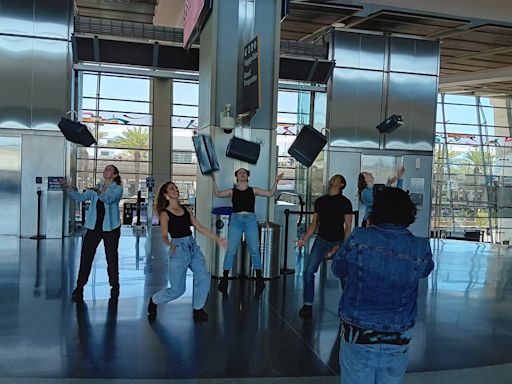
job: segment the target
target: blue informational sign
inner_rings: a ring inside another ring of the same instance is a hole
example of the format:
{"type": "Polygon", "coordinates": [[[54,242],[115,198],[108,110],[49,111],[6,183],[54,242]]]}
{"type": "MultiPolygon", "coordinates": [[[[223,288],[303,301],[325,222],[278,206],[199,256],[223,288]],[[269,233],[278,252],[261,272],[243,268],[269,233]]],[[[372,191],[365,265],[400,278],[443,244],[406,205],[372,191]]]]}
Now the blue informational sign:
{"type": "Polygon", "coordinates": [[[62,187],[60,183],[60,180],[64,178],[63,176],[54,177],[48,176],[48,191],[62,191],[62,187]]]}
{"type": "Polygon", "coordinates": [[[154,188],[154,177],[152,176],[148,176],[146,179],[146,184],[147,188],[151,189],[154,188]]]}

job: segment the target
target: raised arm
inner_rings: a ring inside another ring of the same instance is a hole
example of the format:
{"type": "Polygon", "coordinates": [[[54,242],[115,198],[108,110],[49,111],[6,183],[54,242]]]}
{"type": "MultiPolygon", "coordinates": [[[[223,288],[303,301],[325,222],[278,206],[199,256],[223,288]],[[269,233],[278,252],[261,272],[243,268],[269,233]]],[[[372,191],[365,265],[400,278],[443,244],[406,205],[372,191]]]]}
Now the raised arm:
{"type": "Polygon", "coordinates": [[[232,189],[222,190],[224,191],[219,191],[218,187],[217,187],[215,175],[212,173],[211,175],[213,183],[213,192],[216,197],[223,198],[228,198],[232,197],[232,189]]]}
{"type": "Polygon", "coordinates": [[[313,215],[312,221],[311,223],[304,234],[302,238],[297,241],[297,247],[302,248],[307,240],[314,234],[318,227],[319,223],[319,217],[318,213],[315,212],[313,215]]]}
{"type": "Polygon", "coordinates": [[[112,184],[111,186],[104,191],[103,191],[99,194],[98,199],[102,201],[103,203],[110,204],[114,203],[119,202],[122,196],[122,188],[121,186],[116,184],[112,184]]]}
{"type": "Polygon", "coordinates": [[[188,211],[190,215],[191,222],[192,224],[198,232],[207,237],[215,241],[221,246],[224,248],[227,248],[227,243],[226,239],[224,239],[216,235],[205,227],[197,220],[188,207],[185,207],[188,211]]]}
{"type": "Polygon", "coordinates": [[[69,197],[76,201],[80,202],[84,202],[90,200],[91,200],[92,196],[97,193],[95,191],[91,189],[87,189],[85,192],[81,193],[74,189],[71,185],[69,181],[65,179],[60,179],[59,182],[64,190],[68,193],[69,197]]]}
{"type": "Polygon", "coordinates": [[[283,173],[281,173],[277,175],[273,186],[270,190],[266,190],[255,187],[253,187],[254,194],[257,196],[270,197],[274,196],[277,190],[277,186],[279,182],[282,178],[283,177],[283,173]]]}

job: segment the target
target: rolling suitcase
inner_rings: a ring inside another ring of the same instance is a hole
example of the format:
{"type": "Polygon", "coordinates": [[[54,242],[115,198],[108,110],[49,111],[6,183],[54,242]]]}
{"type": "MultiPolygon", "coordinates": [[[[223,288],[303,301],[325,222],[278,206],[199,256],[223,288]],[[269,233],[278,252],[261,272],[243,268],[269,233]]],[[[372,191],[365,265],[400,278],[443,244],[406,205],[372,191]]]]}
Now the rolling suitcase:
{"type": "Polygon", "coordinates": [[[290,155],[306,167],[310,167],[327,142],[327,138],[325,136],[310,125],[304,125],[300,132],[291,146],[288,151],[290,155]]]}
{"type": "Polygon", "coordinates": [[[202,175],[208,175],[220,169],[212,138],[208,135],[198,135],[192,137],[193,143],[202,175]]]}
{"type": "Polygon", "coordinates": [[[236,137],[232,137],[228,145],[226,152],[226,156],[232,158],[240,160],[245,161],[252,164],[256,164],[260,154],[260,147],[259,143],[250,142],[236,137]]]}

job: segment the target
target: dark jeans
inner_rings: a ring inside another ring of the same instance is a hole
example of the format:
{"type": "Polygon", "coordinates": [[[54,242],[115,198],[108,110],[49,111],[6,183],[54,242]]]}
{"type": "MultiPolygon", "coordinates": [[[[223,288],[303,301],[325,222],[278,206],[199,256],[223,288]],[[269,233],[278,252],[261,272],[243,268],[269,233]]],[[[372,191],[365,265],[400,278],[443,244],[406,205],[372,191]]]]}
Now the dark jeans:
{"type": "Polygon", "coordinates": [[[105,232],[101,230],[88,230],[84,238],[81,253],[80,266],[77,281],[77,288],[83,288],[86,284],[90,274],[96,250],[101,240],[103,240],[106,255],[107,265],[107,269],[110,286],[115,288],[119,288],[118,246],[120,237],[120,227],[119,227],[111,231],[105,232]]]}

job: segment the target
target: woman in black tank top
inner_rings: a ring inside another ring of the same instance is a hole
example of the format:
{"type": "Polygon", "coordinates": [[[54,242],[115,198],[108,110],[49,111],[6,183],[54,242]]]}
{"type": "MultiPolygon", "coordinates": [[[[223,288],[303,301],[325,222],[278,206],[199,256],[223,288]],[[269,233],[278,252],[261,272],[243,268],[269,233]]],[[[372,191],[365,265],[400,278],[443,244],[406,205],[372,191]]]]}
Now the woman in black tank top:
{"type": "Polygon", "coordinates": [[[255,196],[271,197],[275,195],[277,186],[284,174],[277,175],[274,185],[270,190],[266,190],[255,187],[248,186],[248,178],[250,175],[250,171],[244,168],[240,168],[235,173],[237,184],[231,189],[219,191],[213,173],[213,192],[216,197],[232,198],[233,212],[231,216],[228,231],[228,247],[225,254],[223,269],[223,276],[220,281],[218,288],[223,294],[227,293],[229,271],[231,270],[242,236],[245,232],[246,243],[251,257],[252,265],[256,273],[256,288],[261,291],[265,286],[262,275],[259,245],[258,227],[255,212],[255,196]]]}
{"type": "Polygon", "coordinates": [[[194,226],[198,232],[215,241],[222,247],[226,248],[226,240],[219,237],[201,225],[188,209],[179,204],[179,190],[173,182],[169,181],[161,186],[156,199],[155,209],[159,216],[162,240],[170,248],[169,255],[168,278],[171,286],[151,295],[148,306],[148,321],[155,321],[157,313],[157,305],[166,303],[180,297],[185,291],[186,272],[189,268],[193,273],[194,286],[193,295],[193,320],[198,321],[208,321],[208,314],[203,310],[210,287],[210,275],[207,270],[204,256],[194,240],[190,227],[194,226]]]}

